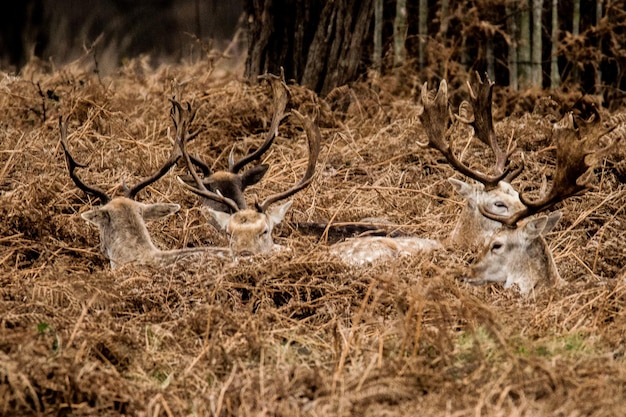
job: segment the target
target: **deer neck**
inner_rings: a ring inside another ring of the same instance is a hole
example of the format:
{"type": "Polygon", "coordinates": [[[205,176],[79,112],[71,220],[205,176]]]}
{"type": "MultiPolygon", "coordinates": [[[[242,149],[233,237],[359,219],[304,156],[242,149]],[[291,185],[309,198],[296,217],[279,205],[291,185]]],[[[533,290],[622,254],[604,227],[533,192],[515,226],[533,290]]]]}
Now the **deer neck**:
{"type": "Polygon", "coordinates": [[[149,263],[153,262],[158,255],[160,251],[152,242],[147,228],[143,219],[135,207],[129,206],[123,206],[118,209],[116,214],[111,216],[112,222],[104,225],[99,225],[100,232],[101,246],[103,253],[110,259],[112,268],[129,262],[149,263]]]}

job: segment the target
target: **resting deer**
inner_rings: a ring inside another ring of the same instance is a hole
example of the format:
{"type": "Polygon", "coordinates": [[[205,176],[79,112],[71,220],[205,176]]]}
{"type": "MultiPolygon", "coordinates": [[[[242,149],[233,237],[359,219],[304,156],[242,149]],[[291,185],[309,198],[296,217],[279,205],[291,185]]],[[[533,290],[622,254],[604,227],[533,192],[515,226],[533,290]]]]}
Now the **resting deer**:
{"type": "MultiPolygon", "coordinates": [[[[270,128],[263,143],[255,150],[239,160],[234,161],[234,147],[231,151],[228,161],[228,170],[212,172],[209,166],[196,157],[190,157],[190,161],[202,171],[203,177],[202,182],[204,188],[214,193],[219,193],[235,202],[239,210],[247,208],[244,193],[246,188],[259,182],[267,172],[269,165],[265,164],[260,164],[241,172],[243,168],[252,162],[259,160],[262,156],[271,146],[277,134],[279,125],[285,116],[285,110],[290,94],[284,79],[284,74],[281,70],[281,76],[266,74],[258,77],[268,81],[273,93],[273,114],[270,128]]],[[[190,126],[196,114],[188,103],[185,109],[177,101],[173,100],[172,116],[175,125],[184,130],[190,126]]],[[[230,206],[221,202],[211,199],[205,199],[205,204],[217,211],[231,212],[230,206]]],[[[189,142],[193,135],[189,135],[185,143],[189,142]]]]}
{"type": "Polygon", "coordinates": [[[592,151],[598,136],[580,139],[580,130],[575,130],[572,115],[568,114],[552,128],[556,149],[556,164],[553,182],[549,192],[533,201],[524,193],[520,197],[524,208],[510,215],[502,215],[492,212],[488,206],[478,206],[484,216],[505,225],[490,241],[471,268],[467,281],[474,284],[482,284],[488,282],[503,282],[505,290],[517,284],[521,293],[526,294],[532,291],[537,285],[552,285],[563,282],[556,267],[553,256],[544,238],[557,224],[561,216],[560,211],[530,219],[534,215],[548,210],[561,201],[584,192],[591,187],[594,166],[608,148],[592,151]]]}
{"type": "MultiPolygon", "coordinates": [[[[75,173],[76,168],[83,168],[87,166],[77,162],[70,153],[67,141],[67,125],[60,117],[59,122],[61,144],[63,148],[70,177],[79,189],[100,200],[102,206],[82,213],[81,217],[99,228],[101,251],[109,259],[112,270],[126,263],[158,265],[170,264],[181,258],[201,254],[216,256],[225,256],[228,252],[226,248],[191,248],[168,250],[161,250],[154,245],[144,222],[167,216],[177,212],[180,208],[179,204],[159,203],[148,204],[135,201],[136,195],[143,189],[161,178],[181,157],[179,144],[175,143],[174,148],[169,158],[156,173],[131,188],[126,188],[123,196],[111,197],[102,189],[85,184],[75,173]]],[[[182,142],[181,131],[177,129],[175,142],[182,142]]]]}
{"type": "MultiPolygon", "coordinates": [[[[443,79],[438,90],[428,91],[426,82],[422,87],[421,94],[424,109],[420,116],[421,122],[427,134],[428,142],[418,144],[423,147],[428,147],[438,150],[457,171],[477,181],[475,185],[453,178],[448,179],[456,191],[465,198],[467,202],[449,239],[450,245],[468,248],[486,244],[495,231],[501,228],[501,223],[487,218],[480,212],[479,207],[488,207],[490,212],[502,215],[510,214],[523,208],[518,194],[509,183],[522,172],[523,163],[516,167],[509,165],[509,160],[516,149],[504,153],[498,144],[499,139],[494,132],[492,117],[492,92],[494,84],[487,78],[484,83],[477,74],[473,85],[469,84],[470,102],[461,103],[459,114],[455,116],[457,120],[473,126],[477,138],[491,149],[495,157],[494,174],[485,174],[466,165],[455,155],[452,136],[449,127],[449,117],[447,83],[443,79]]],[[[387,238],[383,237],[366,237],[349,239],[334,246],[330,251],[356,265],[360,265],[383,259],[429,252],[443,247],[435,240],[412,237],[387,238]]]]}
{"type": "Polygon", "coordinates": [[[476,72],[476,80],[473,85],[468,82],[470,100],[460,104],[459,113],[455,115],[456,120],[471,125],[477,138],[491,149],[495,157],[494,174],[483,173],[464,164],[454,153],[453,136],[448,128],[449,118],[447,82],[442,80],[437,91],[428,91],[426,82],[422,87],[421,96],[424,108],[420,118],[428,137],[428,143],[417,143],[423,147],[428,147],[438,150],[455,170],[464,175],[475,180],[477,184],[469,184],[453,178],[449,179],[456,192],[465,198],[467,202],[450,237],[450,244],[464,248],[472,248],[486,244],[495,231],[501,227],[501,223],[489,219],[481,214],[479,207],[488,207],[490,212],[503,216],[511,214],[523,208],[519,195],[509,183],[523,171],[523,161],[516,167],[510,165],[509,160],[516,151],[515,147],[505,153],[498,145],[499,139],[493,127],[492,112],[492,94],[494,83],[487,77],[484,83],[476,72]]]}
{"type": "Polygon", "coordinates": [[[284,200],[308,186],[312,181],[320,149],[321,134],[315,120],[301,114],[294,110],[291,114],[297,118],[302,124],[306,133],[308,144],[308,163],[306,171],[303,177],[297,184],[285,191],[269,196],[261,203],[255,203],[255,209],[243,208],[232,199],[223,195],[218,191],[210,191],[198,176],[186,149],[184,142],[180,143],[182,152],[189,170],[195,181],[195,188],[180,180],[183,187],[192,192],[207,199],[212,200],[228,207],[228,211],[219,211],[209,207],[208,211],[220,226],[229,236],[229,245],[231,256],[236,259],[241,257],[267,253],[277,249],[272,237],[272,231],[275,225],[280,223],[293,202],[289,201],[279,206],[271,208],[274,203],[284,200]]]}

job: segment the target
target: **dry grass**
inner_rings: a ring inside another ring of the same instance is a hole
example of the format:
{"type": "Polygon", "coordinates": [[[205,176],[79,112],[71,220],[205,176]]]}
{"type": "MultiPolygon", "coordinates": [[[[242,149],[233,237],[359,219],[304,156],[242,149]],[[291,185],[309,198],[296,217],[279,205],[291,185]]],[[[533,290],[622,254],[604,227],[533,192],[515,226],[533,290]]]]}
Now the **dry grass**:
{"type": "MultiPolygon", "coordinates": [[[[597,188],[562,205],[564,219],[549,240],[567,287],[545,289],[526,299],[497,287],[470,287],[455,279],[473,254],[450,252],[395,261],[355,271],[328,257],[323,238],[302,233],[294,224],[304,221],[355,221],[365,217],[382,217],[424,237],[446,238],[462,205],[445,179],[454,174],[435,152],[417,147],[416,138],[423,135],[409,83],[391,79],[337,90],[322,109],[321,124],[324,140],[317,177],[312,186],[298,195],[276,240],[292,250],[238,266],[218,261],[176,265],[162,270],[128,266],[112,272],[98,250],[97,232],[78,216],[93,203],[69,181],[58,140],[57,116],[70,115],[69,141],[78,160],[91,163],[81,176],[109,190],[147,175],[169,155],[169,98],[174,93],[194,103],[203,132],[191,148],[218,167],[223,167],[233,142],[241,153],[259,143],[270,122],[270,97],[266,86],[249,86],[231,75],[218,77],[201,64],[148,70],[135,60],[114,77],[101,79],[72,65],[46,75],[33,70],[30,80],[2,75],[0,161],[0,415],[135,415],[150,416],[213,415],[346,416],[350,415],[531,416],[610,416],[626,414],[626,369],[624,361],[626,286],[625,267],[626,190],[613,168],[620,160],[608,160],[597,172],[597,188]]],[[[171,173],[139,196],[144,201],[176,201],[184,207],[175,217],[149,225],[156,242],[163,248],[225,244],[224,237],[207,223],[196,198],[182,192],[171,173]]],[[[551,172],[550,121],[540,112],[498,122],[497,128],[508,135],[514,130],[529,166],[519,186],[537,184],[551,172]]],[[[273,165],[266,179],[250,193],[262,197],[292,185],[301,175],[307,161],[303,133],[287,119],[273,148],[264,158],[273,165]]],[[[310,107],[314,93],[293,85],[292,108],[310,107]]],[[[465,158],[479,164],[484,152],[469,146],[465,158]]]]}

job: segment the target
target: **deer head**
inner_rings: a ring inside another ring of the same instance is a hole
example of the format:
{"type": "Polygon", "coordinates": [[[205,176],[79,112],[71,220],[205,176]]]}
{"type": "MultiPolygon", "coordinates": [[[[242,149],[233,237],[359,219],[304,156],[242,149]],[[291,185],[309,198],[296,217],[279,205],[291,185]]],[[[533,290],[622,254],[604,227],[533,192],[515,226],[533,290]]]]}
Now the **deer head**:
{"type": "Polygon", "coordinates": [[[417,143],[423,147],[428,147],[438,150],[456,171],[478,182],[474,185],[452,178],[448,179],[456,191],[466,199],[467,203],[458,220],[450,239],[452,245],[471,247],[478,245],[484,245],[494,232],[501,227],[500,223],[484,217],[478,209],[479,206],[489,207],[492,212],[505,216],[520,210],[523,206],[516,191],[510,186],[510,182],[523,171],[523,159],[516,168],[508,162],[516,150],[514,145],[507,153],[503,151],[498,144],[503,140],[497,136],[493,128],[492,111],[492,94],[494,83],[486,76],[485,82],[476,72],[473,84],[468,83],[470,100],[461,102],[458,114],[453,115],[456,121],[468,124],[473,127],[476,138],[490,149],[494,155],[495,161],[492,174],[484,173],[465,164],[454,154],[454,137],[451,133],[447,85],[446,81],[442,80],[438,89],[429,91],[426,83],[422,86],[421,97],[424,109],[419,118],[427,134],[428,143],[417,143]]]}
{"type": "Polygon", "coordinates": [[[229,243],[231,255],[235,258],[270,252],[275,248],[272,237],[272,231],[275,225],[281,222],[293,202],[289,201],[274,208],[269,208],[275,203],[286,199],[309,185],[312,181],[320,149],[321,134],[315,120],[301,114],[295,110],[291,112],[302,124],[306,133],[308,144],[308,163],[306,171],[303,177],[297,184],[285,191],[269,196],[261,203],[255,203],[255,209],[242,208],[234,201],[218,192],[214,192],[207,189],[197,175],[185,148],[183,146],[182,151],[190,171],[196,182],[196,188],[180,181],[184,188],[196,194],[211,200],[219,202],[229,207],[229,212],[220,211],[208,208],[209,212],[229,236],[229,243]]]}
{"type": "Polygon", "coordinates": [[[612,145],[602,150],[593,150],[599,136],[580,138],[580,131],[574,128],[573,118],[571,112],[553,127],[553,135],[556,148],[556,164],[553,181],[550,190],[544,195],[532,201],[524,192],[520,196],[524,208],[510,215],[498,215],[482,204],[479,209],[483,215],[506,226],[495,234],[472,267],[467,281],[471,283],[504,282],[505,289],[517,284],[522,293],[528,293],[540,283],[553,284],[561,281],[551,252],[544,239],[545,235],[553,229],[561,217],[559,211],[528,220],[531,216],[548,210],[558,203],[566,199],[584,192],[591,187],[593,168],[612,145]]]}
{"type": "MultiPolygon", "coordinates": [[[[269,166],[265,164],[260,164],[243,171],[249,163],[259,160],[262,156],[271,146],[278,132],[278,128],[281,122],[286,116],[285,109],[290,97],[290,93],[285,83],[283,70],[279,77],[268,73],[258,78],[267,80],[273,92],[273,114],[270,128],[263,143],[257,149],[238,160],[234,161],[234,147],[231,151],[228,161],[228,170],[213,172],[208,165],[196,157],[190,157],[191,162],[202,171],[203,178],[201,180],[205,189],[214,193],[219,193],[235,202],[238,210],[247,208],[244,193],[246,188],[259,182],[267,172],[269,166]]],[[[173,99],[172,117],[174,124],[183,130],[191,124],[194,114],[189,104],[185,108],[173,99]]],[[[233,212],[230,206],[212,199],[205,199],[205,204],[216,211],[233,212]]],[[[185,145],[189,141],[184,141],[185,145]]]]}
{"type": "MultiPolygon", "coordinates": [[[[159,179],[177,162],[181,155],[179,145],[175,145],[169,158],[156,173],[131,188],[125,188],[123,196],[111,197],[104,191],[98,187],[86,185],[75,173],[76,168],[85,168],[86,165],[78,163],[71,154],[67,142],[67,125],[60,117],[59,121],[60,135],[60,141],[64,151],[66,162],[70,177],[78,188],[100,200],[101,206],[82,213],[81,217],[99,228],[101,251],[108,258],[112,269],[120,265],[133,262],[144,264],[163,264],[170,263],[179,258],[199,253],[214,252],[215,255],[223,255],[224,250],[204,248],[163,251],[159,249],[153,244],[145,223],[147,221],[167,216],[177,212],[180,208],[179,204],[161,203],[148,204],[135,201],[136,195],[143,189],[159,179]]],[[[182,139],[177,135],[177,142],[182,139]]]]}

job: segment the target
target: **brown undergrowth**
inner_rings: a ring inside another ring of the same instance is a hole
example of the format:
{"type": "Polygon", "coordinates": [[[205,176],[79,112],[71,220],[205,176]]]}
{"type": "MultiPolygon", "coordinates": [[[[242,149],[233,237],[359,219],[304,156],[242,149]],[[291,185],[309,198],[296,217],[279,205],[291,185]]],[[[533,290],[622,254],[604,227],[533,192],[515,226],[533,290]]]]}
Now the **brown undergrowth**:
{"type": "MultiPolygon", "coordinates": [[[[436,152],[416,146],[425,136],[417,118],[421,106],[413,98],[417,80],[401,85],[394,78],[342,88],[321,103],[320,125],[324,139],[317,176],[311,187],[300,193],[275,239],[289,250],[238,264],[217,260],[185,262],[162,269],[129,265],[112,272],[99,250],[97,232],[78,215],[96,203],[77,190],[68,177],[59,143],[58,116],[69,116],[69,142],[77,159],[90,164],[79,176],[112,192],[125,181],[132,185],[160,165],[172,149],[168,97],[193,101],[202,134],[189,146],[218,169],[224,166],[233,143],[239,155],[260,143],[270,122],[271,98],[267,86],[250,86],[231,74],[219,76],[200,64],[149,69],[133,60],[114,77],[100,78],[74,64],[49,74],[31,71],[31,79],[2,75],[0,82],[0,216],[0,415],[122,416],[238,415],[323,416],[373,415],[510,416],[608,416],[626,414],[626,375],[624,357],[626,287],[625,266],[626,191],[618,169],[624,150],[618,147],[596,171],[596,188],[559,206],[565,217],[548,239],[567,287],[543,289],[527,298],[497,286],[470,287],[457,279],[475,254],[450,251],[353,269],[328,256],[326,238],[300,230],[298,221],[356,221],[369,216],[387,220],[418,236],[446,239],[463,204],[445,180],[455,174],[436,152]]],[[[163,248],[226,244],[225,238],[209,224],[197,198],[182,191],[174,178],[183,168],[179,167],[141,194],[139,200],[177,202],[184,208],[175,216],[149,224],[156,243],[163,248]]],[[[544,175],[551,178],[554,159],[550,131],[553,115],[537,110],[497,121],[497,130],[517,139],[528,169],[516,183],[519,188],[539,189],[544,175]]],[[[296,183],[306,166],[305,135],[287,118],[265,160],[272,165],[267,177],[247,194],[262,197],[296,183]]],[[[315,96],[308,90],[292,84],[291,108],[310,111],[315,96]]],[[[484,150],[459,139],[459,152],[476,165],[489,163],[484,150]]],[[[620,123],[622,114],[604,115],[607,122],[620,123]]]]}

